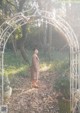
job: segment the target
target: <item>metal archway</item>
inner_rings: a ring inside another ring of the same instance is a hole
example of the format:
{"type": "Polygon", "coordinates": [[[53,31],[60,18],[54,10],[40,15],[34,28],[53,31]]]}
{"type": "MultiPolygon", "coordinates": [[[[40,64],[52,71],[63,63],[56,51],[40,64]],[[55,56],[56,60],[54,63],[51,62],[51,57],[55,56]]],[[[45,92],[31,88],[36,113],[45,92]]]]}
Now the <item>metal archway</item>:
{"type": "MultiPolygon", "coordinates": [[[[75,111],[78,101],[76,101],[80,94],[79,92],[80,86],[80,82],[79,84],[80,78],[79,73],[80,75],[79,68],[79,44],[76,36],[69,24],[62,18],[54,13],[53,14],[47,11],[41,10],[38,9],[38,8],[30,14],[26,16],[24,16],[26,12],[30,12],[27,10],[28,11],[24,11],[20,13],[18,13],[12,17],[8,20],[5,21],[0,27],[0,72],[2,76],[2,106],[4,103],[4,53],[6,44],[9,38],[16,29],[17,29],[18,25],[21,26],[22,26],[27,23],[29,22],[30,18],[43,18],[45,22],[46,19],[47,21],[47,22],[53,26],[54,26],[60,30],[62,32],[63,32],[66,38],[70,48],[70,92],[71,98],[70,96],[71,100],[71,107],[72,113],[75,113],[75,111]]],[[[33,7],[31,10],[32,10],[35,8],[33,7]]]]}

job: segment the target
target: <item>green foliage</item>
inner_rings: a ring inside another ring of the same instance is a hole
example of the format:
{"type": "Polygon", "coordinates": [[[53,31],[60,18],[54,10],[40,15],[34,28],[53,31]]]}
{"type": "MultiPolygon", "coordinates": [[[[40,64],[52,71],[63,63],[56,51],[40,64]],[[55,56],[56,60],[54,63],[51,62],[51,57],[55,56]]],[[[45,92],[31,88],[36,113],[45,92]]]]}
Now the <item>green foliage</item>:
{"type": "Polygon", "coordinates": [[[58,61],[58,63],[56,63],[55,70],[59,75],[64,75],[69,74],[66,72],[69,72],[69,66],[70,68],[69,61],[67,60],[63,60],[65,61],[58,61]]]}
{"type": "Polygon", "coordinates": [[[59,66],[59,64],[62,65],[62,63],[70,61],[69,60],[69,55],[68,54],[70,53],[66,52],[62,52],[62,53],[58,51],[54,50],[52,50],[51,49],[50,54],[49,54],[48,50],[45,54],[45,50],[44,52],[41,48],[40,50],[40,54],[39,52],[40,56],[42,56],[43,61],[50,62],[50,63],[55,65],[56,69],[58,64],[59,66]]]}
{"type": "Polygon", "coordinates": [[[59,99],[59,113],[70,113],[70,102],[68,101],[64,101],[66,100],[59,99]]]}
{"type": "Polygon", "coordinates": [[[16,34],[15,38],[18,40],[18,39],[22,37],[21,28],[19,25],[15,32],[16,34]]]}
{"type": "Polygon", "coordinates": [[[65,113],[66,110],[66,113],[70,113],[70,100],[69,102],[70,98],[70,80],[69,69],[70,65],[69,67],[69,61],[62,61],[64,62],[59,62],[55,68],[56,72],[57,70],[57,75],[58,75],[55,81],[55,86],[54,86],[57,92],[61,94],[61,97],[60,94],[58,100],[59,106],[59,113],[65,113]]]}
{"type": "Polygon", "coordinates": [[[69,63],[68,61],[61,61],[63,62],[59,62],[55,68],[56,71],[58,76],[57,77],[56,81],[55,82],[55,86],[56,90],[61,92],[64,96],[65,98],[69,98],[70,94],[70,83],[69,70],[69,66],[70,68],[69,63]]]}
{"type": "Polygon", "coordinates": [[[65,75],[63,76],[59,76],[57,80],[56,81],[55,86],[56,90],[61,92],[65,98],[69,99],[70,93],[70,83],[69,78],[66,74],[66,77],[65,75]]]}
{"type": "Polygon", "coordinates": [[[13,55],[15,54],[10,51],[7,52],[6,52],[4,57],[6,58],[4,59],[5,65],[5,75],[7,75],[11,77],[12,76],[17,75],[21,76],[19,75],[23,76],[27,76],[28,74],[28,66],[29,68],[28,64],[26,64],[18,52],[17,56],[13,55]]]}

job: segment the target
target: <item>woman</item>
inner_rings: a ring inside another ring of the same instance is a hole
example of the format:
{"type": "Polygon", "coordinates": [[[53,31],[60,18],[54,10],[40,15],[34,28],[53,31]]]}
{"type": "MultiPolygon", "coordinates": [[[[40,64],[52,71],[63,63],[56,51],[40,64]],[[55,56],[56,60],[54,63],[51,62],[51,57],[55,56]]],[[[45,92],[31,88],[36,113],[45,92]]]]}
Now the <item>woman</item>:
{"type": "Polygon", "coordinates": [[[36,48],[32,57],[32,61],[31,72],[31,77],[32,83],[32,87],[37,88],[38,88],[38,84],[39,70],[39,63],[38,50],[36,48]]]}

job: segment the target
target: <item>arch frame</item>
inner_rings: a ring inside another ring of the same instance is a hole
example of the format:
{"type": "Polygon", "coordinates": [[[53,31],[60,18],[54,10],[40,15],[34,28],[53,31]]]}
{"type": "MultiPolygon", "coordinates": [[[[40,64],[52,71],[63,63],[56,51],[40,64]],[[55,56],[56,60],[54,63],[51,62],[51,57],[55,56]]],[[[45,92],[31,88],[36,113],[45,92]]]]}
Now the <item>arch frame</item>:
{"type": "Polygon", "coordinates": [[[25,13],[30,11],[34,9],[34,7],[30,10],[24,11],[16,14],[8,20],[7,20],[3,23],[2,24],[0,27],[0,72],[2,76],[2,106],[4,103],[4,57],[5,47],[8,40],[12,34],[17,28],[18,26],[22,26],[26,24],[30,21],[31,18],[35,18],[44,19],[42,20],[44,23],[46,19],[48,23],[55,27],[61,32],[63,33],[69,45],[70,49],[70,100],[72,113],[75,113],[76,105],[77,107],[77,102],[75,101],[74,100],[79,97],[80,91],[80,76],[79,65],[80,67],[79,60],[79,47],[80,49],[79,45],[78,40],[76,36],[76,35],[71,27],[64,19],[57,15],[56,16],[54,11],[53,14],[50,12],[43,10],[38,9],[38,8],[30,14],[26,16],[25,17],[25,13]]]}

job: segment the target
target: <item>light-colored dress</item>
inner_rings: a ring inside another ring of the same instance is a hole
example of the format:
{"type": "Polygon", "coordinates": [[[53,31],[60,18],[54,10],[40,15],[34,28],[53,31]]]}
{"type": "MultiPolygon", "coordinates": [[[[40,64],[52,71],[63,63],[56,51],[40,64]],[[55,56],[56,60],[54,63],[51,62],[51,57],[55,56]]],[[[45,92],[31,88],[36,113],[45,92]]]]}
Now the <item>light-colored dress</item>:
{"type": "Polygon", "coordinates": [[[39,58],[37,54],[33,54],[32,59],[31,74],[32,81],[33,80],[38,80],[39,74],[39,58]]]}

